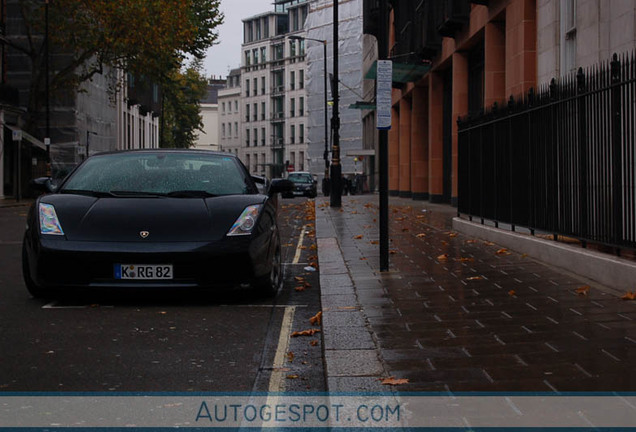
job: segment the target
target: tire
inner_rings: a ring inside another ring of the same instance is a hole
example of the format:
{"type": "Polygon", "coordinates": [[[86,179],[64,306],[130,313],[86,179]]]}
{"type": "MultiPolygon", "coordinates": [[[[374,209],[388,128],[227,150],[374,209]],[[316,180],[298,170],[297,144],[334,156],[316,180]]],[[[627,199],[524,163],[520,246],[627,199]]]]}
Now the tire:
{"type": "Polygon", "coordinates": [[[22,269],[23,279],[26,287],[31,296],[36,299],[45,297],[45,291],[38,285],[34,281],[31,276],[27,253],[25,244],[23,242],[22,253],[22,269]]]}
{"type": "Polygon", "coordinates": [[[269,274],[261,278],[257,283],[257,288],[259,293],[266,297],[275,297],[281,288],[283,283],[282,268],[282,259],[279,241],[276,246],[274,254],[272,256],[271,268],[269,274]]]}

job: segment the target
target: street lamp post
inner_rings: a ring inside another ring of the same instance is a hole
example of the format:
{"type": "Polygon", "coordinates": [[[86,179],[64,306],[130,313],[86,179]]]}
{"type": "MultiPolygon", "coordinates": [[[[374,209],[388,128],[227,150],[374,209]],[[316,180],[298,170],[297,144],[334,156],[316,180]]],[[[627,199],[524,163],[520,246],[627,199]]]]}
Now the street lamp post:
{"type": "Polygon", "coordinates": [[[342,191],[342,168],[340,158],[340,141],[339,130],[340,126],[339,109],[339,95],[338,91],[339,75],[338,46],[339,36],[338,29],[339,25],[338,0],[334,0],[333,5],[333,76],[332,97],[333,101],[332,120],[331,126],[333,131],[332,160],[331,169],[331,184],[330,207],[341,207],[342,191]]]}
{"type": "Polygon", "coordinates": [[[325,179],[329,179],[329,168],[330,166],[328,157],[329,153],[328,142],[328,112],[327,77],[327,41],[325,40],[292,35],[288,39],[299,40],[309,40],[322,43],[323,47],[324,75],[324,150],[323,157],[325,165],[325,179]]]}

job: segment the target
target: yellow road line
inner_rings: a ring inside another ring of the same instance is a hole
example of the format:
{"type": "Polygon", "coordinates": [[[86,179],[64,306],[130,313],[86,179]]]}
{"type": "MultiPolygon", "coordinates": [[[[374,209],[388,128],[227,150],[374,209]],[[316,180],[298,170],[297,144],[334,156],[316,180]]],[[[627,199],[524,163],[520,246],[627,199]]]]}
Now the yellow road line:
{"type": "Polygon", "coordinates": [[[301,232],[297,246],[295,255],[292,263],[296,265],[299,261],[302,249],[301,248],[303,244],[306,227],[306,225],[302,227],[301,232]]]}
{"type": "Polygon", "coordinates": [[[285,385],[284,387],[286,372],[283,370],[287,354],[294,316],[296,307],[294,306],[285,307],[285,310],[281,326],[278,343],[274,359],[273,368],[269,383],[269,392],[277,392],[284,391],[285,385]]]}

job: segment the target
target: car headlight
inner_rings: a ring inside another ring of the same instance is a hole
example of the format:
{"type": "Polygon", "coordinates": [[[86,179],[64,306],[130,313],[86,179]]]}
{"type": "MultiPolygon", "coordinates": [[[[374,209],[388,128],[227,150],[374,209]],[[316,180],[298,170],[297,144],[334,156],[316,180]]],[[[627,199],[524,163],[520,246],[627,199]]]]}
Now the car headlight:
{"type": "Polygon", "coordinates": [[[64,233],[56,213],[54,206],[50,204],[40,203],[39,206],[40,234],[60,235],[64,235],[64,233]]]}
{"type": "Polygon", "coordinates": [[[252,205],[247,207],[246,207],[239,217],[235,222],[227,234],[227,236],[231,236],[250,235],[256,224],[257,219],[262,205],[252,205]]]}

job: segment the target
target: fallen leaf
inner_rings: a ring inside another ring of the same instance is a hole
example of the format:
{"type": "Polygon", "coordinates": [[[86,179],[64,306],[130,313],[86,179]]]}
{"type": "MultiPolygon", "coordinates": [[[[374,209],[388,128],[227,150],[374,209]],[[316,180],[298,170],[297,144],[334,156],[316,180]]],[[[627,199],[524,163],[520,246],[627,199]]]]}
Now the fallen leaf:
{"type": "Polygon", "coordinates": [[[443,240],[442,242],[441,240],[441,244],[444,246],[447,246],[449,243],[448,242],[443,240]]]}
{"type": "Polygon", "coordinates": [[[295,291],[300,292],[305,291],[305,286],[301,286],[303,285],[295,287],[295,291]]]}
{"type": "Polygon", "coordinates": [[[397,379],[393,377],[389,377],[381,380],[381,384],[384,385],[398,385],[407,384],[409,383],[409,379],[397,379]]]}
{"type": "Polygon", "coordinates": [[[319,311],[316,315],[310,318],[309,320],[312,325],[321,325],[322,313],[322,311],[319,311]]]}
{"type": "Polygon", "coordinates": [[[409,228],[405,227],[404,227],[400,230],[403,232],[409,232],[409,228]]]}
{"type": "Polygon", "coordinates": [[[287,375],[286,378],[289,379],[297,379],[300,377],[297,375],[287,375]]]}
{"type": "Polygon", "coordinates": [[[521,256],[521,258],[525,258],[529,255],[527,253],[523,253],[521,256]]]}
{"type": "Polygon", "coordinates": [[[584,286],[583,286],[576,288],[575,292],[579,295],[583,296],[587,296],[588,295],[590,290],[590,286],[586,285],[584,286]]]}
{"type": "Polygon", "coordinates": [[[363,237],[363,235],[357,235],[352,238],[356,239],[362,239],[363,237]]]}
{"type": "Polygon", "coordinates": [[[424,233],[420,233],[415,236],[418,238],[422,238],[426,237],[426,234],[424,233]]]}
{"type": "Polygon", "coordinates": [[[320,330],[318,329],[308,329],[308,330],[292,332],[291,337],[306,336],[312,336],[316,333],[320,332],[320,330]]]}
{"type": "Polygon", "coordinates": [[[512,290],[511,289],[508,293],[508,295],[513,296],[517,295],[516,294],[516,291],[512,290]]]}
{"type": "Polygon", "coordinates": [[[365,257],[361,257],[360,260],[367,260],[367,258],[365,257]]]}
{"type": "Polygon", "coordinates": [[[314,244],[313,244],[308,248],[311,250],[317,250],[317,246],[314,244]]]}
{"type": "Polygon", "coordinates": [[[159,314],[160,314],[164,315],[168,313],[165,311],[160,311],[159,314]]]}
{"type": "Polygon", "coordinates": [[[448,260],[449,255],[447,254],[444,254],[440,255],[436,258],[440,261],[444,261],[448,260]]]}
{"type": "Polygon", "coordinates": [[[481,276],[475,276],[467,278],[467,280],[471,281],[474,280],[481,280],[484,278],[481,276]]]}
{"type": "Polygon", "coordinates": [[[449,232],[449,237],[453,238],[458,236],[458,234],[457,233],[451,232],[450,234],[449,232]]]}
{"type": "Polygon", "coordinates": [[[295,356],[293,352],[292,353],[291,351],[287,353],[287,359],[289,363],[293,362],[295,356]]]}
{"type": "Polygon", "coordinates": [[[506,248],[502,248],[498,250],[497,250],[495,254],[498,255],[510,255],[510,253],[506,248]]]}
{"type": "Polygon", "coordinates": [[[466,240],[465,243],[468,244],[472,244],[476,243],[476,240],[466,240]]]}
{"type": "Polygon", "coordinates": [[[462,257],[457,261],[464,262],[473,262],[474,260],[474,258],[470,257],[462,257]]]}
{"type": "Polygon", "coordinates": [[[300,276],[296,276],[295,279],[296,281],[300,282],[304,282],[305,280],[305,278],[300,276]]]}
{"type": "Polygon", "coordinates": [[[636,300],[636,293],[631,291],[629,292],[628,292],[623,296],[620,298],[623,300],[636,300]]]}
{"type": "Polygon", "coordinates": [[[398,251],[396,250],[389,250],[389,254],[393,255],[398,253],[398,251]]]}
{"type": "Polygon", "coordinates": [[[318,345],[319,341],[317,340],[312,340],[311,342],[310,340],[310,345],[314,347],[318,345]]]}
{"type": "Polygon", "coordinates": [[[378,245],[379,243],[379,241],[375,240],[368,242],[373,245],[378,245]]]}

